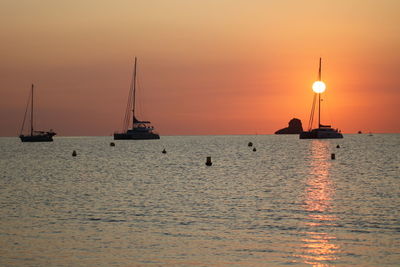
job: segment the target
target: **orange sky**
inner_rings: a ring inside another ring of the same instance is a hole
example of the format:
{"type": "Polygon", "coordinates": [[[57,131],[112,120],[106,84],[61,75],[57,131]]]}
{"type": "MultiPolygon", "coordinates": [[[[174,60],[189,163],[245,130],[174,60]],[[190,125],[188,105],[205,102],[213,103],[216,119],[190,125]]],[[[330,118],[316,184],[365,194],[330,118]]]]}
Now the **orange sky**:
{"type": "Polygon", "coordinates": [[[109,135],[121,128],[128,92],[134,55],[138,57],[139,67],[141,118],[152,121],[160,135],[203,134],[272,134],[275,130],[285,127],[291,118],[298,117],[307,127],[313,94],[311,86],[317,75],[319,56],[323,58],[323,79],[328,85],[324,96],[322,123],[330,124],[346,133],[353,133],[359,130],[366,132],[400,132],[400,49],[400,0],[348,0],[330,1],[312,0],[304,1],[282,0],[278,1],[256,0],[209,0],[195,1],[179,0],[125,1],[78,0],[64,1],[42,0],[1,0],[0,5],[0,136],[18,136],[31,82],[36,85],[36,128],[45,129],[53,128],[59,135],[109,135]]]}

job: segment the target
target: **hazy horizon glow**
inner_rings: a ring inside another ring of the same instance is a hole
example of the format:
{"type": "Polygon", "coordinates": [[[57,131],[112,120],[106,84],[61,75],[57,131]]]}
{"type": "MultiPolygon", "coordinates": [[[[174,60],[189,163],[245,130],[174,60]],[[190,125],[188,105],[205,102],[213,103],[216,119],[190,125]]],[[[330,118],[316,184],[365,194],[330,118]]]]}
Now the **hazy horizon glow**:
{"type": "Polygon", "coordinates": [[[283,127],[293,118],[301,119],[304,127],[307,123],[314,93],[310,88],[317,77],[319,56],[323,58],[322,77],[328,88],[323,95],[322,123],[329,124],[345,133],[365,132],[400,133],[399,113],[398,109],[400,80],[398,73],[400,67],[399,0],[303,1],[218,0],[192,1],[175,0],[167,1],[97,1],[93,0],[71,1],[17,1],[5,0],[0,3],[0,30],[2,45],[0,52],[0,136],[16,136],[19,132],[31,83],[35,83],[36,127],[44,130],[52,128],[61,136],[74,135],[110,135],[121,128],[127,99],[134,57],[138,56],[139,98],[139,117],[151,121],[160,135],[251,134],[270,134],[283,127]]]}

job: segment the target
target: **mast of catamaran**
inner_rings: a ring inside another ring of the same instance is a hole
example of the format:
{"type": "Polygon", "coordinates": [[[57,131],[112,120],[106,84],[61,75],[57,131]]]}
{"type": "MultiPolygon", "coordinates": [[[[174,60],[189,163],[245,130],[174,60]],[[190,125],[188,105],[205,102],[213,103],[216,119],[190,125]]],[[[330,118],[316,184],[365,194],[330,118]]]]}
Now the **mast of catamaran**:
{"type": "Polygon", "coordinates": [[[31,92],[31,129],[30,133],[32,137],[33,135],[33,116],[34,118],[33,113],[33,104],[34,90],[34,86],[32,83],[31,92]]]}
{"type": "MultiPolygon", "coordinates": [[[[320,118],[321,103],[321,99],[320,97],[321,93],[318,93],[318,125],[319,129],[321,127],[320,118]]],[[[321,59],[320,57],[319,64],[318,80],[319,81],[321,81],[321,59]]]]}
{"type": "Polygon", "coordinates": [[[134,65],[134,69],[133,86],[133,92],[132,109],[132,118],[133,124],[132,122],[132,127],[133,129],[136,120],[135,115],[135,101],[136,85],[136,74],[137,62],[137,58],[135,57],[134,65]]]}

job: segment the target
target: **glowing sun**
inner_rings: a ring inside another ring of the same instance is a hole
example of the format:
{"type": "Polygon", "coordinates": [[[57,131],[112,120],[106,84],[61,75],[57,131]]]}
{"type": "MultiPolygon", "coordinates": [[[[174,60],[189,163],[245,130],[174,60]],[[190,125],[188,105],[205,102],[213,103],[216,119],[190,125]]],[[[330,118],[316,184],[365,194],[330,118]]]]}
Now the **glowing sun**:
{"type": "Polygon", "coordinates": [[[323,93],[325,91],[326,87],[325,83],[321,81],[317,81],[313,83],[312,88],[315,93],[323,93]]]}

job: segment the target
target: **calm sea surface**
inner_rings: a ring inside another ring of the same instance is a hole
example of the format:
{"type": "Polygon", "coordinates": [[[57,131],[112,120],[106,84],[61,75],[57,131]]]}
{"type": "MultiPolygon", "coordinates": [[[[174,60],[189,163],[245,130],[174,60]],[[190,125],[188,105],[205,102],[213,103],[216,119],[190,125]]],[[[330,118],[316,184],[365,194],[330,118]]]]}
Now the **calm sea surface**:
{"type": "Polygon", "coordinates": [[[256,136],[178,136],[149,141],[113,141],[111,137],[56,137],[53,143],[21,143],[18,138],[0,138],[0,266],[274,266],[279,265],[302,266],[400,266],[400,134],[357,135],[346,135],[342,140],[299,140],[297,136],[260,135],[256,136]],[[212,156],[213,166],[205,166],[206,156],[212,156]],[[249,141],[253,142],[257,152],[247,146],[249,141]],[[336,160],[331,160],[331,153],[336,153],[336,160]],[[71,156],[73,150],[77,150],[77,157],[71,156]],[[115,142],[116,147],[110,147],[110,142],[115,142]],[[167,154],[160,153],[165,147],[167,154]]]}

